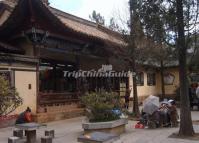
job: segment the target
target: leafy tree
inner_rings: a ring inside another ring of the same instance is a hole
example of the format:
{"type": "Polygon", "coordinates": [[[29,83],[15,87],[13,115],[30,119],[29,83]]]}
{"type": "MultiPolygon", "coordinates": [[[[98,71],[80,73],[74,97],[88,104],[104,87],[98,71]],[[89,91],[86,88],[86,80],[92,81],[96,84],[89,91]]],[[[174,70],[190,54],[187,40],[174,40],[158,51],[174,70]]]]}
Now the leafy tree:
{"type": "Polygon", "coordinates": [[[166,47],[164,46],[163,50],[167,50],[170,48],[169,54],[165,54],[168,56],[160,56],[162,57],[160,61],[165,60],[172,54],[171,58],[177,56],[179,63],[180,84],[181,106],[181,116],[180,129],[179,134],[188,136],[194,134],[191,118],[189,103],[188,89],[187,74],[186,69],[187,71],[186,57],[187,59],[187,50],[191,43],[190,37],[197,31],[198,15],[198,0],[175,0],[177,1],[171,0],[144,0],[140,2],[141,8],[139,8],[139,11],[145,34],[153,38],[153,40],[161,45],[167,45],[166,47]]]}
{"type": "Polygon", "coordinates": [[[96,12],[94,9],[91,15],[89,15],[90,20],[97,23],[97,24],[104,25],[105,25],[105,20],[103,16],[101,16],[101,14],[96,12]]]}
{"type": "MultiPolygon", "coordinates": [[[[130,10],[130,18],[129,22],[130,34],[128,41],[127,41],[129,49],[128,53],[130,56],[129,60],[131,68],[135,71],[136,67],[136,60],[141,61],[136,58],[140,57],[145,60],[154,62],[161,61],[161,67],[163,68],[165,62],[174,60],[179,59],[179,64],[181,96],[181,119],[179,135],[193,135],[194,131],[193,130],[189,105],[188,86],[186,69],[187,71],[186,59],[188,47],[193,44],[190,39],[193,35],[197,33],[198,15],[199,4],[197,0],[179,0],[129,0],[130,10]],[[159,47],[159,50],[153,51],[151,47],[155,47],[159,47]],[[147,53],[152,52],[150,57],[147,53]],[[147,50],[146,45],[149,45],[147,50]]],[[[134,95],[134,102],[137,102],[136,93],[136,85],[133,85],[135,90],[134,95]]],[[[133,106],[137,106],[136,104],[133,106]]]]}
{"type": "Polygon", "coordinates": [[[0,76],[0,116],[5,115],[7,115],[12,112],[19,106],[22,104],[22,100],[19,96],[15,89],[11,88],[9,83],[8,80],[7,80],[2,76],[0,76]]]}
{"type": "Polygon", "coordinates": [[[139,12],[140,20],[142,24],[144,33],[147,37],[150,37],[155,44],[152,44],[152,47],[148,46],[144,47],[145,51],[145,53],[150,53],[150,55],[143,54],[144,58],[148,62],[152,62],[156,63],[160,66],[161,80],[162,94],[162,98],[166,97],[165,96],[164,74],[164,67],[168,64],[172,63],[175,60],[177,60],[175,49],[173,43],[170,43],[171,40],[175,40],[172,34],[168,30],[171,26],[171,22],[169,21],[176,22],[176,18],[171,14],[175,14],[173,12],[174,7],[165,7],[164,0],[146,0],[144,1],[139,1],[139,8],[137,9],[139,12]],[[170,22],[168,25],[168,21],[170,22]]]}

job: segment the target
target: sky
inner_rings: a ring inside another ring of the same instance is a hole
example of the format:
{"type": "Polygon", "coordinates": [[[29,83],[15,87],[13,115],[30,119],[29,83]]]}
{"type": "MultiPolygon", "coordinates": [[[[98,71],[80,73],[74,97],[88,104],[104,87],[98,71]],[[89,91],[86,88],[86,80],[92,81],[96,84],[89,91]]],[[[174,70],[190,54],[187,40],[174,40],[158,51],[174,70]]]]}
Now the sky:
{"type": "Polygon", "coordinates": [[[82,18],[89,20],[89,15],[92,14],[92,11],[95,10],[103,16],[105,17],[106,24],[107,23],[108,23],[111,17],[115,17],[117,19],[121,19],[121,17],[127,17],[128,7],[128,0],[49,0],[51,6],[64,11],[66,12],[82,18]]]}

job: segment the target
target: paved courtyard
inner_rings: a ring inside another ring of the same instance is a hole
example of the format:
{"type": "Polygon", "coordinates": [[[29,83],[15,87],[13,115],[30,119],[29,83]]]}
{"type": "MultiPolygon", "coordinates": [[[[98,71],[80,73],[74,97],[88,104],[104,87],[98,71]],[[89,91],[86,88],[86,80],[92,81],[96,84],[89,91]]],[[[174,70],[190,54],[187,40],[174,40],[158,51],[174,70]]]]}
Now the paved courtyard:
{"type": "MultiPolygon", "coordinates": [[[[180,139],[169,138],[167,137],[173,133],[178,131],[178,128],[164,128],[152,130],[148,129],[134,129],[134,126],[136,122],[132,121],[129,121],[129,123],[127,126],[126,133],[122,135],[121,134],[120,140],[119,140],[114,143],[198,143],[198,141],[197,141],[184,140],[180,139]]],[[[55,129],[56,135],[55,133],[56,138],[52,141],[55,143],[77,143],[77,137],[83,133],[83,131],[81,127],[82,119],[83,121],[84,117],[80,117],[78,118],[77,118],[53,122],[47,124],[49,129],[50,128],[55,129]]],[[[7,138],[12,135],[13,126],[8,128],[0,129],[0,143],[7,143],[7,138]]],[[[45,128],[44,128],[37,130],[38,143],[40,142],[39,138],[44,135],[44,132],[45,128]]],[[[199,120],[199,112],[192,112],[192,116],[193,120],[199,120]]],[[[199,133],[199,125],[194,125],[195,131],[199,133]]]]}

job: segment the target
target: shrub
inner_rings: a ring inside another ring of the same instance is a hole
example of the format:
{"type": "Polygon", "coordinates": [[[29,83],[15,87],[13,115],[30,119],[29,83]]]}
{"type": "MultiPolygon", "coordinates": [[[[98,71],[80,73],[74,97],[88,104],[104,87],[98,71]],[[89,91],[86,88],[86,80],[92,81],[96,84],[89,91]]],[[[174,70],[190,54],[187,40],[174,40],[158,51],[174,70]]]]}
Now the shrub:
{"type": "Polygon", "coordinates": [[[16,89],[12,88],[11,87],[9,84],[8,80],[7,80],[2,76],[0,76],[0,116],[7,115],[12,112],[19,106],[22,104],[22,99],[21,99],[16,91],[16,89]]]}
{"type": "Polygon", "coordinates": [[[120,118],[120,115],[118,114],[116,114],[115,109],[120,110],[121,105],[120,102],[120,96],[117,94],[112,92],[108,92],[102,91],[101,92],[91,93],[87,94],[81,98],[82,103],[86,106],[87,110],[87,116],[90,122],[102,122],[115,120],[120,118]]]}

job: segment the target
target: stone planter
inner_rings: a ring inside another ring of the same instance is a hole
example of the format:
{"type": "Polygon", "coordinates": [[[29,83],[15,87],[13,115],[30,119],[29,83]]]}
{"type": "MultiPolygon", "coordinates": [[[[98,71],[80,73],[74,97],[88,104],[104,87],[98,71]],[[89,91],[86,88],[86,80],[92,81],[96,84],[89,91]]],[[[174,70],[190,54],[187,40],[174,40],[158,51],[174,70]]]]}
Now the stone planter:
{"type": "Polygon", "coordinates": [[[85,121],[82,123],[82,127],[84,130],[84,132],[85,134],[97,131],[99,131],[111,133],[119,135],[125,132],[125,125],[128,124],[128,119],[124,118],[121,119],[107,122],[100,122],[92,123],[85,121]]]}

